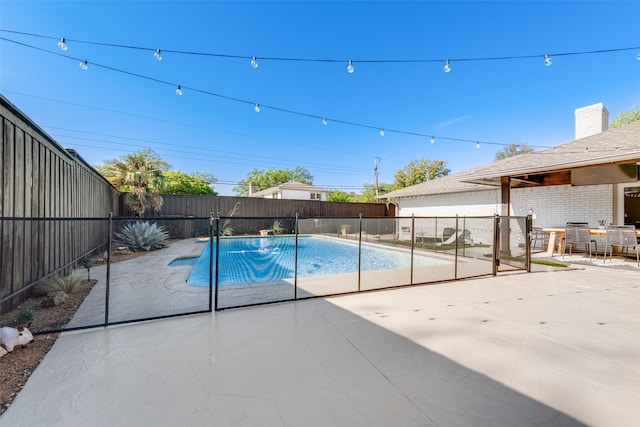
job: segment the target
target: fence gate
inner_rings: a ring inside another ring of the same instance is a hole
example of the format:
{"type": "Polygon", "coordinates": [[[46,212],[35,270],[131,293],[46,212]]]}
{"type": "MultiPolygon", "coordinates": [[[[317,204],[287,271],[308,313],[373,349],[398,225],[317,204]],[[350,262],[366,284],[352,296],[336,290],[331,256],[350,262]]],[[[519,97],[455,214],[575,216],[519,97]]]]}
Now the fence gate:
{"type": "Polygon", "coordinates": [[[524,217],[502,216],[496,218],[497,223],[495,228],[496,232],[496,239],[495,243],[496,253],[496,272],[502,272],[518,270],[530,270],[530,241],[529,237],[531,229],[531,216],[524,217]]]}

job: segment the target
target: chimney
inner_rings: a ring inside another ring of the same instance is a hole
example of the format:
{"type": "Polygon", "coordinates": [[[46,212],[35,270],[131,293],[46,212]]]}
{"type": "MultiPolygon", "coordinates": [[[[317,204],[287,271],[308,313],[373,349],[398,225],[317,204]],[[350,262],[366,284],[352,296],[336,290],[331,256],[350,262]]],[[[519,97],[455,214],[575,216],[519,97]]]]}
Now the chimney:
{"type": "Polygon", "coordinates": [[[250,182],[249,185],[248,191],[248,195],[250,196],[256,192],[256,183],[254,182],[250,182]]]}
{"type": "Polygon", "coordinates": [[[576,109],[575,112],[575,138],[576,140],[600,133],[608,129],[609,117],[608,109],[601,103],[600,103],[576,109]]]}

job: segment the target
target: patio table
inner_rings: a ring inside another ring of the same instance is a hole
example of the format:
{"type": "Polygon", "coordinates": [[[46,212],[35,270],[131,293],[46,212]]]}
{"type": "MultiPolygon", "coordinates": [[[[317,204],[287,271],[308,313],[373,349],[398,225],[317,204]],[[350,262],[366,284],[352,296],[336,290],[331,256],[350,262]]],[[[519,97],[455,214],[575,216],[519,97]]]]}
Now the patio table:
{"type": "MultiPolygon", "coordinates": [[[[560,253],[562,252],[562,240],[565,234],[565,228],[543,228],[544,232],[549,234],[549,240],[547,250],[547,257],[553,257],[555,252],[560,253]]],[[[606,236],[606,228],[589,228],[589,235],[606,236]]],[[[640,230],[636,229],[636,236],[640,238],[640,230]]]]}

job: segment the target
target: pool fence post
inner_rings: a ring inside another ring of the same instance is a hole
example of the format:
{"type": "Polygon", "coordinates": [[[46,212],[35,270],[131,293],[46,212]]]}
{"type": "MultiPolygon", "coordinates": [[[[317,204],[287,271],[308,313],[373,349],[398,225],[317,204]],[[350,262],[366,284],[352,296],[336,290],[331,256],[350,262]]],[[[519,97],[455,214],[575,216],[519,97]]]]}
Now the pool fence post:
{"type": "Polygon", "coordinates": [[[459,228],[459,219],[457,214],[456,213],[455,224],[455,237],[456,235],[455,244],[455,252],[454,257],[455,261],[454,274],[454,279],[458,280],[458,256],[459,228]]]}
{"type": "Polygon", "coordinates": [[[437,254],[438,250],[437,240],[438,232],[438,218],[436,215],[435,220],[435,230],[434,235],[436,239],[435,247],[435,251],[437,254]]]}
{"type": "Polygon", "coordinates": [[[500,237],[501,217],[497,214],[495,214],[494,218],[493,255],[493,263],[492,261],[493,266],[492,275],[495,276],[497,275],[498,269],[500,262],[499,256],[500,252],[500,240],[499,235],[500,237]]]}
{"type": "Polygon", "coordinates": [[[361,258],[362,236],[362,213],[359,213],[359,229],[358,250],[358,292],[362,291],[361,290],[361,258]]]}
{"type": "Polygon", "coordinates": [[[294,300],[297,300],[297,292],[298,288],[297,284],[298,274],[298,235],[299,231],[298,230],[298,225],[299,215],[297,212],[295,215],[294,232],[295,230],[295,242],[294,265],[294,300]]]}
{"type": "Polygon", "coordinates": [[[213,212],[210,213],[209,224],[210,222],[209,239],[209,312],[213,312],[213,239],[214,235],[213,233],[214,227],[213,227],[215,220],[213,212]]]}
{"type": "Polygon", "coordinates": [[[526,271],[531,273],[531,245],[532,225],[533,217],[531,213],[529,213],[526,218],[525,239],[525,249],[526,253],[525,257],[526,271]]]}
{"type": "Polygon", "coordinates": [[[113,213],[109,211],[108,218],[108,223],[107,256],[106,276],[105,295],[105,315],[104,326],[108,326],[109,306],[110,283],[111,251],[112,244],[113,224],[113,213]]]}
{"type": "Polygon", "coordinates": [[[219,264],[220,242],[220,215],[218,211],[216,219],[216,239],[215,262],[215,282],[214,280],[215,288],[215,311],[218,311],[218,303],[219,297],[218,299],[219,281],[219,264]]]}
{"type": "Polygon", "coordinates": [[[466,216],[467,215],[463,216],[462,239],[463,249],[463,257],[467,256],[466,255],[466,235],[465,230],[466,232],[466,216]]]}
{"type": "Polygon", "coordinates": [[[413,283],[414,263],[414,256],[415,234],[415,214],[412,214],[411,231],[411,248],[410,269],[410,285],[414,284],[413,283]]]}

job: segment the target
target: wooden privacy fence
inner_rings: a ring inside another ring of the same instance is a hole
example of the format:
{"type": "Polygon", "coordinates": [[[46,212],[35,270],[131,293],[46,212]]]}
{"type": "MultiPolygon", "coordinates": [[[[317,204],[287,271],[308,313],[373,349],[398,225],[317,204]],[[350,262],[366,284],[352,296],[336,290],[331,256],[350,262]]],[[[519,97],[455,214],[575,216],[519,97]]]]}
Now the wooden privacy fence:
{"type": "Polygon", "coordinates": [[[61,218],[101,217],[103,220],[109,212],[117,212],[119,194],[108,181],[99,174],[74,151],[64,149],[4,97],[0,95],[0,192],[0,294],[0,314],[25,300],[26,294],[21,291],[41,278],[72,263],[83,254],[106,243],[106,231],[95,223],[62,220],[61,218]]]}

